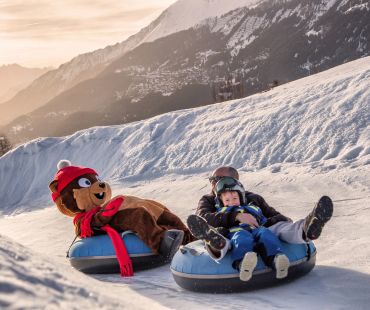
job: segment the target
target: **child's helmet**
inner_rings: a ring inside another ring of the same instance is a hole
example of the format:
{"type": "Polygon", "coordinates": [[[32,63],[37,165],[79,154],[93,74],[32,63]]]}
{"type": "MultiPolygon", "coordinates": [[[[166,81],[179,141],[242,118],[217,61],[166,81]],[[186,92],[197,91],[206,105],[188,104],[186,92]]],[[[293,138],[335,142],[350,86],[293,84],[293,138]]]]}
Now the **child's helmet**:
{"type": "MultiPolygon", "coordinates": [[[[222,192],[229,191],[234,191],[238,192],[241,204],[241,205],[245,205],[246,204],[245,197],[245,190],[241,182],[231,177],[222,177],[216,184],[214,190],[217,197],[218,198],[219,198],[222,192]]],[[[221,200],[220,203],[222,203],[221,200]]]]}

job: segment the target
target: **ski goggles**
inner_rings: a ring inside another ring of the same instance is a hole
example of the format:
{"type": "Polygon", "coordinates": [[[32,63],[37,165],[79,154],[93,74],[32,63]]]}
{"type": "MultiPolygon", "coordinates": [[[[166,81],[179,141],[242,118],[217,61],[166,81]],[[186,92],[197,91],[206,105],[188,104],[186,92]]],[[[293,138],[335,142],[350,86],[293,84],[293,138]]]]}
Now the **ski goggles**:
{"type": "Polygon", "coordinates": [[[208,179],[210,183],[214,182],[216,183],[223,178],[225,177],[221,176],[210,176],[212,177],[208,177],[208,179]]]}
{"type": "Polygon", "coordinates": [[[231,177],[221,177],[217,182],[214,189],[217,195],[224,191],[231,191],[235,190],[236,191],[245,192],[245,190],[242,184],[237,180],[231,177]]]}

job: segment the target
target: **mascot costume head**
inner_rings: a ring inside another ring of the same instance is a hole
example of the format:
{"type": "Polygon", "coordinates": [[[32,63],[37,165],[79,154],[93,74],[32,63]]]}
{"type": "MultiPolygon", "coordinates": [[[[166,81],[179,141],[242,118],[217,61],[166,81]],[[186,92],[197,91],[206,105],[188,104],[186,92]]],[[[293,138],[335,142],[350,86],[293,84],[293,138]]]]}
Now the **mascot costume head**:
{"type": "Polygon", "coordinates": [[[53,181],[48,185],[52,193],[52,198],[59,210],[59,211],[68,216],[72,216],[73,217],[79,213],[90,210],[97,206],[102,206],[110,200],[112,194],[109,184],[100,180],[96,171],[90,168],[78,166],[72,166],[70,161],[66,160],[61,160],[57,165],[58,170],[53,181]]]}

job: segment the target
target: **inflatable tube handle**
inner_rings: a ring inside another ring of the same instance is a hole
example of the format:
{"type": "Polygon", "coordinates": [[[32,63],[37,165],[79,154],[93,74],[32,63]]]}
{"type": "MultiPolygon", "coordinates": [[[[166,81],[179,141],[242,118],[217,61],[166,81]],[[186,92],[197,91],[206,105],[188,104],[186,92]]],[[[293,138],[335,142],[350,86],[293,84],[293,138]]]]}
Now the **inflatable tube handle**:
{"type": "Polygon", "coordinates": [[[68,249],[66,253],[66,258],[69,258],[69,252],[74,243],[78,237],[77,235],[76,235],[73,240],[68,249]]]}
{"type": "Polygon", "coordinates": [[[125,231],[121,233],[121,234],[122,239],[125,235],[132,234],[136,235],[133,231],[129,230],[125,231]]]}
{"type": "Polygon", "coordinates": [[[187,254],[185,253],[190,252],[188,253],[194,256],[198,256],[202,254],[203,253],[198,252],[196,249],[184,246],[183,244],[179,249],[182,254],[187,254]]]}
{"type": "Polygon", "coordinates": [[[307,248],[307,261],[309,261],[311,257],[311,248],[309,243],[306,244],[307,248]]]}

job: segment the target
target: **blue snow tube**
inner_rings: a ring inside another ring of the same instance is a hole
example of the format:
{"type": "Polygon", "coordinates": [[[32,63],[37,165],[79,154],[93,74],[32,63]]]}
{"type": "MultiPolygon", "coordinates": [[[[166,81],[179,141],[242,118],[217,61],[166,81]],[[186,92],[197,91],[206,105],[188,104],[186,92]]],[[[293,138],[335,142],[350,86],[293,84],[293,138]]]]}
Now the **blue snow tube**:
{"type": "MultiPolygon", "coordinates": [[[[119,265],[116,256],[115,250],[111,241],[108,235],[100,235],[75,241],[69,250],[68,255],[71,265],[78,270],[87,273],[101,274],[104,273],[119,273],[120,271],[119,265]]],[[[133,264],[134,271],[148,269],[165,264],[163,256],[153,253],[149,247],[139,238],[133,232],[123,232],[121,236],[133,264]]]]}
{"type": "Polygon", "coordinates": [[[313,243],[305,244],[290,244],[283,242],[283,251],[288,257],[290,261],[290,266],[288,276],[283,279],[276,279],[275,275],[275,271],[270,268],[266,267],[260,257],[258,257],[258,263],[253,273],[251,280],[244,282],[239,279],[239,272],[232,267],[232,261],[229,253],[218,263],[211,258],[206,250],[202,241],[198,240],[180,248],[180,249],[175,255],[171,263],[171,271],[175,281],[179,286],[188,290],[199,292],[217,293],[238,292],[263,288],[287,282],[304,275],[311,271],[315,265],[316,257],[316,249],[313,243]]]}

